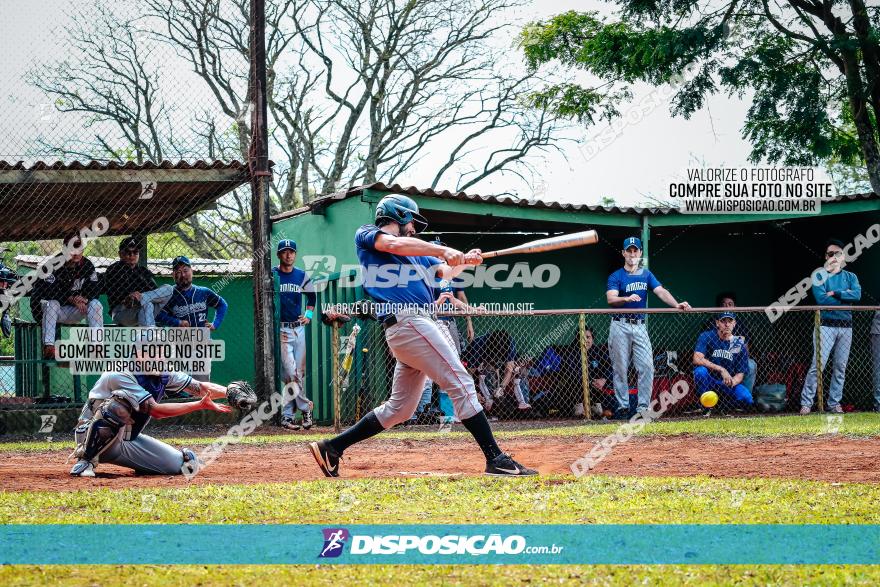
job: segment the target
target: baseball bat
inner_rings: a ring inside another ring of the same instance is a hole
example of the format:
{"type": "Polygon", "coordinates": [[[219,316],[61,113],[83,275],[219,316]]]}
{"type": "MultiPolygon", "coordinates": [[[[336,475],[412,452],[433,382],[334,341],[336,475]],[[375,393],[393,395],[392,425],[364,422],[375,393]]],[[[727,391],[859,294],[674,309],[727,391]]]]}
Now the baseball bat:
{"type": "Polygon", "coordinates": [[[598,236],[596,230],[589,230],[580,232],[537,240],[501,250],[482,253],[483,259],[491,258],[504,255],[534,253],[550,251],[566,248],[593,244],[598,242],[598,236]]]}

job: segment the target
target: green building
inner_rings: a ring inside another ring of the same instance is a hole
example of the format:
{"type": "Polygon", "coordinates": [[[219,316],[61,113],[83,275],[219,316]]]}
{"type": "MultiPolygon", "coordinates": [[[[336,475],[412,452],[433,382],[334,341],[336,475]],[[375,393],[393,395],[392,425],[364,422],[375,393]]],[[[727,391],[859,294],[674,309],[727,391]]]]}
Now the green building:
{"type": "MultiPolygon", "coordinates": [[[[357,263],[353,239],[357,227],[373,221],[376,203],[388,193],[406,194],[414,199],[429,222],[425,237],[439,236],[446,244],[461,249],[496,250],[551,235],[595,228],[600,238],[596,245],[536,255],[519,255],[496,258],[490,263],[528,263],[533,269],[542,264],[559,266],[559,282],[552,287],[470,287],[466,292],[470,302],[532,303],[537,310],[604,308],[607,276],[622,265],[621,244],[626,236],[640,236],[649,268],[679,300],[687,300],[695,307],[713,307],[718,291],[736,291],[739,306],[767,306],[822,264],[825,241],[832,236],[847,242],[880,222],[880,197],[873,194],[846,196],[822,202],[821,213],[814,215],[750,215],[684,214],[675,209],[591,206],[434,191],[378,183],[318,198],[303,207],[273,217],[273,241],[290,237],[298,243],[297,266],[308,268],[304,258],[326,256],[329,286],[319,294],[319,304],[362,299],[362,289],[337,286],[357,263]]],[[[312,326],[308,368],[310,396],[316,399],[316,416],[324,422],[333,419],[328,328],[312,326]]],[[[880,298],[880,247],[870,248],[846,268],[861,277],[864,305],[877,305],[880,298]]],[[[652,337],[655,349],[676,345],[684,351],[692,341],[673,340],[680,329],[697,332],[704,315],[670,328],[655,328],[652,337]]],[[[520,350],[528,348],[536,329],[544,333],[554,327],[548,318],[533,317],[511,328],[520,350]]],[[[792,342],[810,352],[809,325],[800,324],[810,316],[779,322],[784,333],[787,321],[792,342]]],[[[859,354],[867,348],[867,331],[859,331],[853,343],[853,360],[867,365],[868,359],[859,354]]],[[[607,335],[607,320],[592,320],[599,341],[607,335]]],[[[491,320],[475,319],[477,332],[493,327],[491,320]]],[[[567,329],[557,342],[570,341],[573,330],[567,329]]],[[[650,307],[663,306],[652,295],[650,307]]],[[[387,389],[374,391],[379,402],[387,389]]]]}

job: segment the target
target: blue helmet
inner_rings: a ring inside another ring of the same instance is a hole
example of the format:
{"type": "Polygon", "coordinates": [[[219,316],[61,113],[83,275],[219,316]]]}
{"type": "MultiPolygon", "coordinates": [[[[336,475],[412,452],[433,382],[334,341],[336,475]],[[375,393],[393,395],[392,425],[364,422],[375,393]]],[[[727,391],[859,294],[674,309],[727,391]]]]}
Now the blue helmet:
{"type": "Polygon", "coordinates": [[[428,223],[424,217],[420,215],[418,206],[414,200],[404,195],[389,195],[382,198],[377,205],[375,219],[377,223],[381,219],[388,219],[400,225],[404,225],[414,221],[416,232],[420,232],[426,228],[428,223]]]}

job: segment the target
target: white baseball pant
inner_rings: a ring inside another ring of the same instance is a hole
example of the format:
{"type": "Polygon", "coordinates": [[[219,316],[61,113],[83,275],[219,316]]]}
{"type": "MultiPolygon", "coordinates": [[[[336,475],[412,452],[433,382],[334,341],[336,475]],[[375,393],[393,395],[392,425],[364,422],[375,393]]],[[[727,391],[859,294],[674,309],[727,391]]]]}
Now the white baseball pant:
{"type": "Polygon", "coordinates": [[[414,414],[422,394],[426,377],[430,378],[446,391],[452,401],[455,415],[461,421],[472,417],[482,410],[477,397],[473,380],[461,362],[449,338],[445,336],[432,318],[419,314],[399,316],[396,324],[386,329],[385,334],[391,352],[397,361],[390,396],[383,404],[374,409],[378,421],[386,429],[409,419],[414,414]]]}
{"type": "Polygon", "coordinates": [[[98,328],[103,327],[103,306],[99,300],[95,299],[89,301],[86,314],[81,313],[77,307],[72,305],[63,305],[57,300],[41,300],[43,316],[42,324],[43,330],[43,341],[45,345],[54,345],[57,324],[79,324],[82,320],[87,319],[89,327],[98,328]]]}

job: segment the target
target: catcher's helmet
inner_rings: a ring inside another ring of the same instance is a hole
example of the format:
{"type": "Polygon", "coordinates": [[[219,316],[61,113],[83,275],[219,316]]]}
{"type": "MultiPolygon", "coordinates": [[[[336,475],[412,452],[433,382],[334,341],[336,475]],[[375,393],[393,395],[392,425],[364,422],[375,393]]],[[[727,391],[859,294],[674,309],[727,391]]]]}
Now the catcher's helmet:
{"type": "Polygon", "coordinates": [[[428,223],[424,217],[420,215],[418,206],[414,200],[404,195],[389,195],[382,198],[377,205],[375,219],[377,222],[381,219],[388,219],[400,225],[404,225],[413,222],[417,232],[421,232],[426,228],[428,223]]]}

